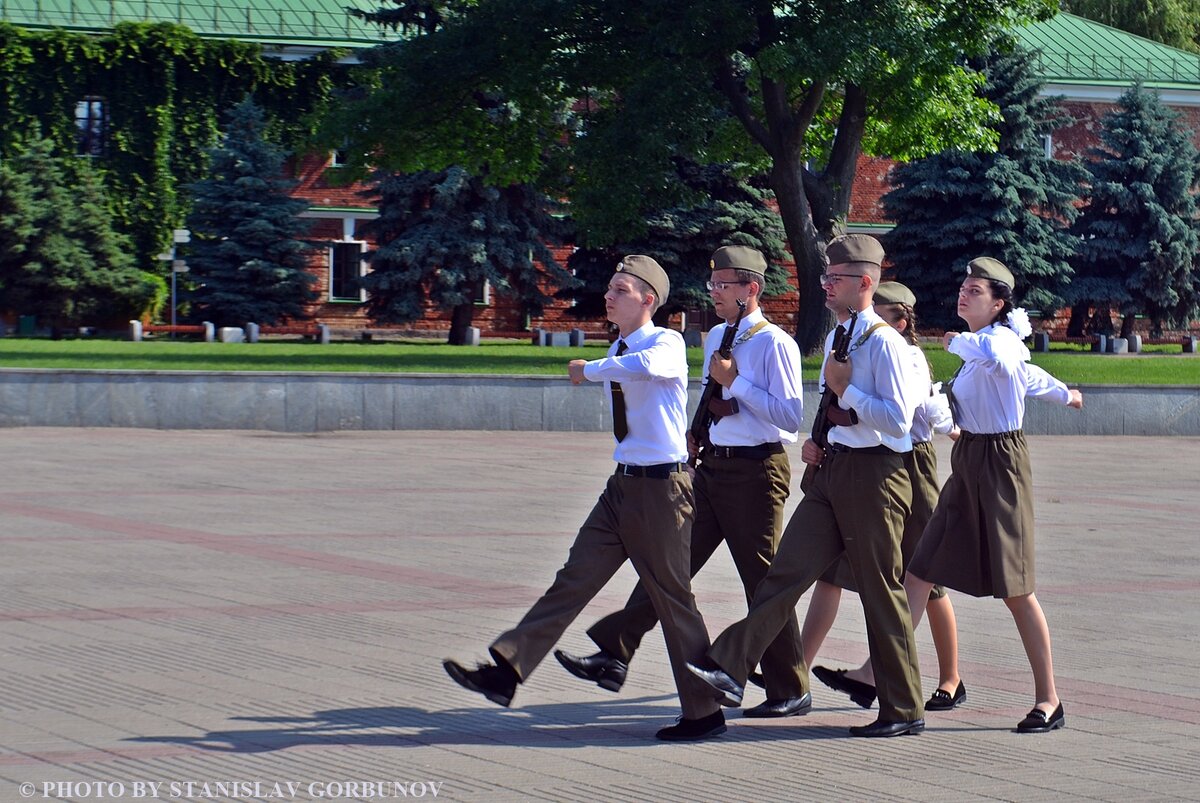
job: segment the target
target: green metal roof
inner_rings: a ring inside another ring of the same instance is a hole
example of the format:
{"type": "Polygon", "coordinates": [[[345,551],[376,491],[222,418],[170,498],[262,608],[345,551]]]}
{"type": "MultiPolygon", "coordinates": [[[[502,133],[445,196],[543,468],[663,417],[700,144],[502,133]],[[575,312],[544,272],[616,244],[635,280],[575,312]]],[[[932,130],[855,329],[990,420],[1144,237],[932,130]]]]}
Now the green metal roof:
{"type": "Polygon", "coordinates": [[[1127,86],[1137,79],[1154,88],[1200,89],[1200,56],[1174,48],[1067,13],[1059,13],[1054,18],[1025,27],[1017,32],[1020,40],[1026,47],[1040,52],[1040,76],[1049,83],[1083,84],[1097,86],[1127,86]]]}
{"type": "Polygon", "coordinates": [[[364,47],[394,38],[395,34],[364,22],[346,13],[345,6],[368,10],[378,9],[382,4],[373,0],[0,0],[0,19],[31,29],[59,28],[82,32],[105,32],[121,22],[170,22],[186,26],[201,36],[252,41],[268,45],[331,47],[364,47]]]}

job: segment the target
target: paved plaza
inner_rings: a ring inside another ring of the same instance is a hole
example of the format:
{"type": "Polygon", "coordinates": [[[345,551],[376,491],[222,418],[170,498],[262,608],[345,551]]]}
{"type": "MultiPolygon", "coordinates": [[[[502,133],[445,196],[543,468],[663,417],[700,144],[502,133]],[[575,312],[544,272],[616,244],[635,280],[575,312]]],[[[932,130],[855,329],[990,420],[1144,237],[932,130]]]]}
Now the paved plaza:
{"type": "MultiPolygon", "coordinates": [[[[441,659],[481,660],[491,639],[516,621],[549,583],[611,468],[611,437],[603,434],[393,431],[303,435],[257,432],[18,428],[0,430],[0,801],[99,800],[797,801],[1200,800],[1200,438],[1032,436],[1038,531],[1038,592],[1050,622],[1067,729],[1046,735],[1018,735],[1011,729],[1033,704],[1033,682],[1014,627],[1002,602],[955,597],[968,702],[953,713],[930,713],[924,735],[880,740],[848,739],[846,728],[875,718],[816,682],[810,716],[772,721],[731,719],[727,735],[699,744],[660,744],[653,735],[679,713],[660,635],[649,636],[620,695],[572,678],[550,657],[504,710],[450,682],[441,659]]],[[[730,558],[722,550],[694,583],[699,605],[713,634],[745,612],[730,558]]],[[[820,661],[836,667],[860,662],[867,652],[858,598],[848,594],[820,661]]],[[[585,627],[621,603],[635,581],[627,566],[587,609],[561,642],[568,651],[590,653],[585,627]]],[[[928,695],[935,665],[927,627],[918,632],[928,695]]],[[[950,442],[938,443],[945,477],[950,442]]]]}

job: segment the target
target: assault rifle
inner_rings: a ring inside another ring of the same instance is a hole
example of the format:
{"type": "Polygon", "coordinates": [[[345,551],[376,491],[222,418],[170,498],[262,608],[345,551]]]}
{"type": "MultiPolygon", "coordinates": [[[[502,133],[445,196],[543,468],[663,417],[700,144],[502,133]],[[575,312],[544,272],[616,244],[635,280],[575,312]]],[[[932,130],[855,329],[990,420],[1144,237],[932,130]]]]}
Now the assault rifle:
{"type": "MultiPolygon", "coordinates": [[[[849,426],[858,423],[857,414],[852,410],[844,410],[839,405],[837,396],[826,384],[814,419],[811,435],[812,440],[825,451],[828,447],[828,435],[833,426],[849,426]]],[[[852,335],[859,313],[853,308],[847,308],[850,315],[848,325],[839,324],[834,333],[830,358],[845,364],[848,358],[852,335]]],[[[820,465],[807,464],[800,485],[802,490],[807,491],[820,465]]]]}
{"type": "MultiPolygon", "coordinates": [[[[710,444],[708,433],[711,426],[721,418],[738,412],[738,404],[736,399],[725,400],[716,397],[722,386],[712,375],[710,366],[710,371],[690,427],[690,432],[699,449],[710,444]]],[[[747,303],[742,300],[736,300],[739,310],[736,319],[732,325],[727,325],[723,333],[722,340],[714,356],[718,354],[724,359],[730,358],[734,339],[739,325],[746,311],[747,303]]],[[[690,457],[688,463],[694,467],[698,457],[690,457]]]]}

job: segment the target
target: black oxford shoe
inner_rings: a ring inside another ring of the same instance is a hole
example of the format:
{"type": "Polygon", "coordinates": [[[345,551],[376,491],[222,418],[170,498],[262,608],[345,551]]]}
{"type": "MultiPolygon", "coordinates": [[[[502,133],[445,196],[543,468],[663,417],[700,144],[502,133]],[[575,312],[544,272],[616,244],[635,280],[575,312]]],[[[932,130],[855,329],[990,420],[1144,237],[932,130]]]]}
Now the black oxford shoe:
{"type": "Polygon", "coordinates": [[[745,688],[726,672],[710,662],[705,666],[701,666],[688,662],[686,665],[689,670],[719,693],[718,700],[722,706],[740,707],[745,688]]]}
{"type": "Polygon", "coordinates": [[[443,660],[443,667],[450,677],[466,689],[482,694],[489,700],[508,708],[515,693],[517,681],[516,675],[511,669],[490,664],[479,664],[474,670],[469,670],[452,660],[443,660]]]}
{"type": "Polygon", "coordinates": [[[554,656],[567,671],[579,678],[593,682],[602,688],[614,692],[619,691],[625,682],[628,668],[626,664],[603,650],[586,657],[577,657],[560,650],[554,650],[554,656]]]}
{"type": "Polygon", "coordinates": [[[775,699],[769,699],[758,705],[744,711],[742,716],[752,718],[771,718],[797,716],[808,714],[812,707],[812,701],[811,694],[807,692],[799,697],[775,699]]]}
{"type": "Polygon", "coordinates": [[[1049,714],[1036,707],[1017,725],[1017,733],[1042,733],[1065,727],[1065,718],[1061,701],[1056,709],[1049,714]]]}
{"type": "Polygon", "coordinates": [[[820,665],[812,667],[813,674],[827,686],[833,689],[847,694],[854,703],[864,708],[871,708],[876,698],[876,688],[872,685],[846,677],[846,670],[832,670],[820,665]]]}
{"type": "Polygon", "coordinates": [[[709,716],[696,719],[680,718],[676,725],[661,729],[655,734],[658,739],[666,741],[695,741],[714,737],[726,732],[727,729],[723,713],[719,710],[709,716]]]}
{"type": "Polygon", "coordinates": [[[889,722],[878,720],[868,725],[862,726],[850,726],[849,731],[851,736],[860,737],[890,737],[904,735],[917,734],[924,730],[925,726],[924,718],[909,721],[889,722]]]}
{"type": "Polygon", "coordinates": [[[966,692],[964,684],[960,680],[953,695],[941,689],[935,690],[925,705],[926,711],[944,711],[953,709],[966,700],[966,692]]]}

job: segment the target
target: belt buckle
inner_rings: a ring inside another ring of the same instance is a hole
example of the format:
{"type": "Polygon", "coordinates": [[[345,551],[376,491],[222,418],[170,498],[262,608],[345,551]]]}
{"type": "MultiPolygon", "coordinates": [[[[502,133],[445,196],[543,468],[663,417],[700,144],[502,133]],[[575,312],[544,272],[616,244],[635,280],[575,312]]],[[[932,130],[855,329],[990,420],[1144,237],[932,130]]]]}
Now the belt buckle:
{"type": "Polygon", "coordinates": [[[627,477],[633,477],[640,476],[633,470],[635,467],[628,464],[622,464],[621,475],[627,477]]]}

